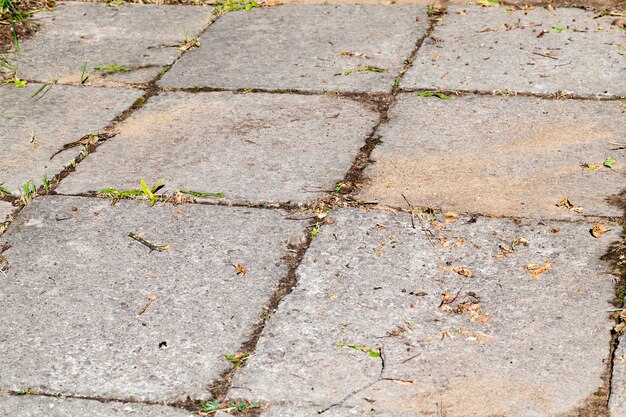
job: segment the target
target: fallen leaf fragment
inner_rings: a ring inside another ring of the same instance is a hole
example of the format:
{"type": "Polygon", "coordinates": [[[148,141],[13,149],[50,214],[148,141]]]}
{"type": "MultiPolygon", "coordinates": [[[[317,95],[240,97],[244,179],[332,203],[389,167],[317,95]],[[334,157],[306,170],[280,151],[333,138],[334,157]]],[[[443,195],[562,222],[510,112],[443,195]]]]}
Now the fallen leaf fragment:
{"type": "Polygon", "coordinates": [[[365,54],[360,53],[356,52],[342,51],[340,53],[341,56],[346,56],[362,58],[369,59],[369,58],[370,57],[365,54]]]}
{"type": "Polygon", "coordinates": [[[611,229],[601,225],[594,225],[590,231],[590,232],[595,238],[599,238],[605,233],[611,229]]]}
{"type": "Polygon", "coordinates": [[[474,275],[473,274],[471,270],[467,268],[463,267],[457,267],[453,268],[453,271],[465,277],[470,278],[474,275]]]}
{"type": "Polygon", "coordinates": [[[172,212],[173,215],[181,215],[185,212],[181,209],[177,209],[172,212]]]}
{"type": "Polygon", "coordinates": [[[558,207],[564,207],[570,210],[578,213],[582,213],[584,209],[582,207],[578,207],[576,206],[566,197],[558,203],[555,205],[558,207]]]}
{"type": "Polygon", "coordinates": [[[150,295],[152,296],[147,296],[146,299],[148,300],[146,304],[139,310],[138,315],[142,315],[150,306],[153,302],[157,300],[158,297],[156,296],[150,295]]]}
{"type": "Polygon", "coordinates": [[[244,277],[247,273],[247,270],[242,264],[238,263],[234,264],[231,265],[235,268],[237,275],[244,277]]]}
{"type": "Polygon", "coordinates": [[[552,228],[551,227],[550,232],[555,234],[556,233],[560,232],[560,228],[552,228]]]}
{"type": "Polygon", "coordinates": [[[537,265],[539,264],[527,264],[526,268],[531,271],[531,275],[532,279],[538,279],[538,276],[547,271],[551,269],[551,265],[550,263],[546,263],[542,266],[537,265]]]}

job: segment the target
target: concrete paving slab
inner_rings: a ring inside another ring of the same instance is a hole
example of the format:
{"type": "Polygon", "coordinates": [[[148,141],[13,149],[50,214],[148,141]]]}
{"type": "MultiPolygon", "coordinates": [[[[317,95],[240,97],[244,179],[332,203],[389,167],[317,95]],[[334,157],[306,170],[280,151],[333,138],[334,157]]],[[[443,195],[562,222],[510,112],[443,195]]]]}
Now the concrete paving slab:
{"type": "Polygon", "coordinates": [[[80,84],[84,64],[86,61],[90,84],[107,84],[146,83],[155,78],[166,65],[172,64],[181,53],[178,48],[183,41],[185,32],[191,37],[197,37],[207,25],[212,15],[212,7],[125,4],[111,8],[104,4],[73,2],[59,2],[51,13],[40,13],[33,15],[34,21],[41,26],[33,37],[21,43],[21,52],[10,59],[17,64],[19,77],[46,83],[56,77],[62,83],[80,84]],[[115,66],[131,69],[127,72],[105,71],[95,70],[97,66],[115,66]]]}
{"type": "Polygon", "coordinates": [[[5,84],[0,86],[0,101],[12,104],[4,108],[0,123],[0,184],[5,188],[18,196],[21,185],[32,179],[37,185],[41,185],[41,177],[46,174],[49,179],[62,171],[66,165],[81,152],[81,146],[68,150],[50,158],[66,144],[76,141],[85,135],[99,132],[112,122],[115,117],[131,106],[133,102],[143,95],[141,91],[116,88],[105,89],[99,88],[55,85],[44,95],[32,96],[42,85],[30,84],[24,89],[5,84]]]}
{"type": "Polygon", "coordinates": [[[95,416],[102,417],[135,417],[140,416],[163,417],[189,417],[193,414],[189,411],[172,407],[153,405],[113,402],[102,402],[94,400],[89,400],[27,395],[29,396],[16,396],[0,393],[0,414],[7,416],[30,417],[91,417],[95,416]]]}
{"type": "Polygon", "coordinates": [[[235,353],[250,336],[278,282],[288,271],[281,258],[289,254],[287,242],[298,243],[304,234],[303,222],[285,220],[283,211],[192,205],[158,205],[152,208],[143,202],[121,201],[114,206],[106,199],[52,196],[37,199],[21,212],[2,239],[12,246],[3,253],[11,267],[2,281],[0,332],[0,387],[13,390],[33,389],[82,396],[169,402],[190,398],[199,400],[211,398],[207,387],[231,365],[223,356],[235,353]],[[162,251],[153,250],[128,236],[132,232],[155,244],[170,245],[162,251]],[[248,271],[244,276],[238,275],[233,265],[240,264],[248,271]]]}
{"type": "Polygon", "coordinates": [[[610,23],[616,18],[608,16],[595,19],[596,13],[574,8],[558,8],[554,13],[540,7],[527,12],[519,11],[507,12],[510,8],[482,8],[477,6],[449,7],[449,12],[436,27],[430,38],[425,41],[413,64],[401,82],[402,88],[494,91],[499,90],[534,93],[555,93],[560,91],[582,95],[626,95],[626,85],[623,81],[623,75],[626,70],[622,29],[610,23]]]}
{"type": "Polygon", "coordinates": [[[272,202],[279,201],[304,202],[319,196],[319,190],[331,190],[349,169],[353,160],[378,118],[378,114],[361,102],[337,97],[255,93],[251,94],[235,94],[228,92],[210,93],[164,93],[152,98],[146,105],[120,126],[118,136],[104,144],[77,168],[76,172],[64,180],[58,189],[59,193],[78,193],[112,187],[120,189],[137,188],[141,178],[164,179],[168,190],[189,190],[212,193],[222,192],[232,201],[272,202]]]}
{"type": "Polygon", "coordinates": [[[619,340],[619,344],[614,356],[611,390],[611,396],[609,402],[609,411],[611,417],[622,417],[626,416],[626,335],[622,335],[619,340]]]}
{"type": "MultiPolygon", "coordinates": [[[[363,416],[372,410],[373,415],[423,415],[470,416],[503,415],[514,417],[561,415],[585,404],[604,383],[612,326],[608,311],[613,294],[613,278],[607,264],[600,260],[621,231],[614,229],[598,240],[589,234],[589,223],[523,221],[462,216],[453,223],[425,223],[432,236],[429,240],[419,226],[412,228],[409,214],[343,209],[331,216],[335,223],[323,226],[297,271],[298,287],[286,297],[268,322],[253,356],[235,377],[229,397],[265,401],[285,407],[302,407],[322,411],[336,403],[363,416]],[[502,253],[501,245],[510,246],[517,238],[523,238],[508,256],[497,256],[502,253]],[[527,264],[551,265],[533,278],[527,264]]],[[[309,416],[302,409],[293,416],[309,416]]]]}
{"type": "Polygon", "coordinates": [[[390,92],[394,81],[420,37],[425,33],[428,23],[424,7],[409,6],[286,5],[277,7],[257,8],[244,12],[229,13],[219,18],[201,38],[202,47],[188,52],[161,80],[161,86],[182,88],[207,87],[238,89],[248,88],[317,91],[367,92],[390,92]]]}
{"type": "Polygon", "coordinates": [[[621,111],[622,103],[566,100],[547,100],[525,97],[458,97],[445,101],[434,97],[420,97],[410,93],[400,95],[390,114],[390,121],[379,130],[383,143],[375,148],[372,158],[375,162],[366,169],[365,175],[371,179],[359,197],[398,207],[407,207],[402,194],[414,205],[435,207],[455,211],[540,218],[579,218],[583,215],[622,216],[621,209],[606,199],[623,188],[623,175],[601,166],[609,155],[619,161],[612,167],[620,172],[626,170],[626,162],[617,151],[611,151],[625,134],[621,111]],[[575,207],[582,207],[582,213],[556,205],[567,197],[575,207]],[[596,164],[595,170],[584,169],[583,163],[596,164]]]}

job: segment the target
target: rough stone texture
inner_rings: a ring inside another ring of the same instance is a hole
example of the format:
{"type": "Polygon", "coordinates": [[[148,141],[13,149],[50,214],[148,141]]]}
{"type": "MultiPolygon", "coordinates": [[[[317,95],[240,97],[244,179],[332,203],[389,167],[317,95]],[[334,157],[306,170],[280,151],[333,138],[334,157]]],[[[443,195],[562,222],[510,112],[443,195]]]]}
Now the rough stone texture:
{"type": "Polygon", "coordinates": [[[34,21],[41,26],[32,39],[25,40],[21,46],[22,51],[10,60],[17,62],[18,72],[21,78],[46,82],[56,78],[62,83],[80,83],[83,66],[86,61],[91,84],[145,83],[157,76],[165,65],[172,64],[181,53],[178,48],[184,39],[184,31],[191,37],[197,37],[212,17],[212,8],[191,6],[167,6],[128,4],[112,7],[94,3],[57,3],[53,12],[34,14],[34,21]],[[93,67],[113,65],[130,68],[130,72],[97,71],[93,67]]]}
{"type": "Polygon", "coordinates": [[[357,101],[335,97],[255,93],[243,94],[221,93],[163,93],[152,99],[119,128],[118,136],[104,144],[84,162],[80,164],[76,172],[64,180],[58,189],[59,193],[74,193],[111,187],[120,189],[137,188],[141,177],[153,181],[163,177],[167,188],[226,194],[229,199],[260,202],[285,201],[304,202],[320,195],[319,190],[331,190],[349,169],[353,160],[378,118],[377,113],[357,101]]]}
{"type": "Polygon", "coordinates": [[[208,87],[231,88],[290,89],[313,91],[380,92],[391,91],[394,81],[419,38],[424,34],[428,24],[424,7],[410,6],[381,6],[301,5],[252,9],[248,12],[229,13],[219,18],[201,38],[201,48],[190,51],[163,78],[160,84],[167,87],[208,87]],[[363,71],[366,66],[384,69],[384,73],[363,71]],[[368,57],[341,56],[341,52],[364,54],[368,57]]]}
{"type": "Polygon", "coordinates": [[[0,86],[0,102],[12,104],[4,108],[0,122],[0,180],[2,186],[17,195],[22,184],[32,179],[37,185],[41,185],[41,177],[45,174],[50,179],[61,171],[74,158],[81,152],[81,146],[62,152],[50,160],[51,156],[66,144],[77,140],[90,133],[97,133],[103,129],[118,115],[132,105],[134,101],[142,95],[141,91],[113,88],[108,89],[55,85],[44,96],[30,97],[42,86],[34,84],[21,89],[7,84],[0,86]]]}
{"type": "Polygon", "coordinates": [[[457,90],[477,90],[488,91],[506,89],[517,92],[548,93],[565,92],[586,95],[626,95],[626,85],[623,81],[623,75],[626,70],[623,47],[623,36],[621,28],[610,24],[615,18],[610,16],[594,19],[597,13],[571,8],[557,9],[555,13],[539,7],[528,12],[518,11],[506,13],[507,8],[481,8],[477,6],[463,7],[450,7],[449,11],[420,50],[413,65],[402,80],[401,87],[425,89],[439,88],[457,90]],[[552,26],[563,29],[559,34],[552,26]],[[553,56],[556,60],[535,53],[553,56]],[[538,37],[542,31],[546,32],[542,37],[538,37]]]}
{"type": "Polygon", "coordinates": [[[0,414],[5,416],[28,417],[116,417],[136,417],[140,416],[161,417],[189,417],[193,415],[191,412],[177,408],[152,405],[112,402],[103,403],[95,400],[88,400],[39,396],[14,396],[0,393],[0,414]]]}
{"type": "Polygon", "coordinates": [[[211,398],[207,388],[215,378],[231,366],[223,355],[236,353],[250,335],[279,280],[286,275],[287,269],[281,259],[288,254],[287,242],[298,243],[304,234],[303,222],[283,220],[285,213],[277,211],[194,205],[180,206],[158,205],[150,209],[145,202],[120,201],[113,207],[108,200],[57,196],[38,198],[21,212],[2,239],[12,246],[3,253],[11,267],[2,279],[0,331],[0,387],[17,390],[29,387],[35,390],[111,398],[168,401],[211,398]],[[144,238],[158,244],[170,244],[170,251],[153,251],[128,236],[129,232],[144,233],[144,238]],[[239,276],[233,266],[237,262],[247,269],[246,276],[239,276]],[[141,315],[149,296],[159,297],[141,315]]]}
{"type": "Polygon", "coordinates": [[[4,201],[0,201],[0,223],[6,221],[7,217],[12,213],[15,208],[9,203],[4,201]]]}
{"type": "Polygon", "coordinates": [[[626,416],[626,336],[622,335],[620,339],[618,347],[615,353],[611,388],[611,395],[609,403],[609,409],[611,417],[622,417],[626,416]]]}
{"type": "MultiPolygon", "coordinates": [[[[333,214],[334,225],[325,225],[313,242],[297,272],[299,285],[282,303],[265,328],[255,354],[235,377],[229,396],[322,410],[359,391],[342,402],[344,408],[382,415],[496,416],[518,417],[558,415],[582,406],[602,385],[609,349],[611,321],[606,311],[613,296],[613,284],[608,265],[599,260],[621,231],[613,230],[597,240],[589,234],[589,224],[551,221],[517,223],[507,219],[460,217],[456,223],[428,223],[424,225],[433,235],[430,242],[422,230],[411,228],[409,214],[344,209],[333,214]],[[518,245],[511,255],[495,260],[500,245],[508,245],[519,236],[529,240],[529,246],[518,245]],[[384,352],[383,380],[376,382],[381,373],[381,360],[366,352],[337,345],[341,342],[384,352]],[[551,269],[533,279],[525,265],[551,263],[551,269]],[[473,277],[466,278],[452,270],[461,267],[471,270],[473,277]],[[440,307],[444,292],[457,299],[440,307]],[[470,314],[472,304],[476,314],[470,314]]],[[[309,416],[302,410],[293,416],[309,416]]]]}
{"type": "Polygon", "coordinates": [[[564,100],[545,100],[523,97],[457,97],[450,100],[402,94],[390,112],[390,121],[379,130],[383,143],[375,148],[372,158],[375,162],[367,168],[365,175],[371,178],[360,197],[399,207],[407,207],[403,193],[414,206],[427,206],[465,212],[479,212],[485,214],[556,218],[577,218],[580,214],[555,205],[567,196],[574,205],[584,209],[583,214],[592,215],[621,216],[623,211],[607,198],[622,189],[624,183],[622,175],[601,167],[607,156],[612,155],[618,160],[613,167],[624,172],[626,166],[616,151],[611,151],[625,134],[620,103],[564,100]],[[598,170],[590,171],[581,167],[584,162],[601,165],[598,170]]]}

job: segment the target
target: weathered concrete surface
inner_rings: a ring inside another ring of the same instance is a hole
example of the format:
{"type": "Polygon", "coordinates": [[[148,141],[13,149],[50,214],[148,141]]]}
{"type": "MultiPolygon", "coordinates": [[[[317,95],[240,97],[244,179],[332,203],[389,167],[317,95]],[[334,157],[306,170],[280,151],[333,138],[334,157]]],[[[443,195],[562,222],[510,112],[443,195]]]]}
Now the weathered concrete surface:
{"type": "Polygon", "coordinates": [[[626,70],[622,29],[610,23],[616,18],[610,16],[594,19],[597,13],[571,8],[559,8],[554,13],[540,7],[527,12],[517,11],[506,13],[509,8],[481,8],[477,6],[450,7],[448,13],[424,43],[411,67],[401,82],[403,88],[470,90],[491,91],[505,89],[517,92],[548,93],[564,92],[587,95],[626,95],[626,86],[623,75],[626,70]]]}
{"type": "Polygon", "coordinates": [[[281,304],[266,327],[254,355],[236,376],[229,396],[324,410],[358,390],[343,402],[342,407],[364,411],[375,410],[375,415],[420,415],[473,416],[501,415],[516,417],[559,415],[584,405],[603,384],[609,350],[611,320],[606,312],[614,291],[608,264],[598,260],[621,231],[613,229],[598,240],[589,235],[589,224],[551,221],[517,223],[506,219],[460,217],[455,223],[432,223],[425,225],[433,235],[430,242],[420,228],[411,228],[409,214],[343,209],[332,215],[334,225],[325,225],[313,242],[297,272],[299,285],[281,304]],[[519,243],[512,254],[496,259],[502,245],[509,245],[520,236],[528,241],[528,246],[519,243]],[[364,351],[338,346],[338,342],[362,346],[384,354],[384,364],[364,351]],[[533,278],[525,266],[530,263],[551,264],[551,269],[533,278]],[[453,271],[463,267],[473,274],[467,278],[453,271]],[[442,306],[443,292],[456,299],[442,306]]]}
{"type": "Polygon", "coordinates": [[[153,98],[120,127],[118,136],[104,144],[77,168],[76,172],[64,180],[58,189],[59,193],[75,193],[111,187],[120,189],[137,188],[141,177],[151,180],[164,179],[167,189],[171,191],[178,189],[213,193],[224,192],[230,200],[261,202],[285,201],[302,202],[318,197],[320,190],[331,190],[349,169],[353,160],[378,118],[378,114],[364,104],[349,99],[327,96],[311,96],[276,94],[235,94],[227,92],[211,93],[163,93],[153,98]]]}
{"type": "Polygon", "coordinates": [[[87,71],[90,76],[88,83],[103,84],[146,83],[159,74],[164,66],[171,64],[182,53],[178,48],[183,41],[185,32],[191,37],[197,37],[207,25],[212,14],[211,7],[141,5],[128,3],[115,7],[108,7],[103,4],[72,2],[61,2],[56,5],[53,12],[34,14],[34,19],[40,26],[34,37],[21,43],[21,52],[10,59],[17,64],[19,77],[46,82],[58,77],[59,82],[80,84],[83,65],[87,61],[87,71]],[[98,71],[93,67],[111,65],[129,68],[131,72],[98,71]]]}
{"type": "Polygon", "coordinates": [[[609,409],[611,417],[622,417],[626,416],[626,336],[622,335],[620,338],[619,344],[614,356],[611,392],[611,396],[609,402],[609,409]]]}
{"type": "Polygon", "coordinates": [[[177,408],[152,405],[112,402],[105,403],[93,400],[88,400],[27,395],[29,396],[14,396],[0,393],[0,414],[4,416],[35,417],[113,417],[135,417],[139,416],[162,417],[187,417],[192,416],[191,412],[177,408]]]}
{"type": "Polygon", "coordinates": [[[479,212],[484,214],[522,216],[538,218],[577,218],[582,214],[556,205],[566,197],[587,215],[622,216],[622,210],[606,199],[623,188],[624,176],[601,166],[609,155],[618,160],[612,168],[624,172],[626,166],[618,151],[611,151],[624,135],[621,103],[565,100],[545,100],[523,97],[456,97],[451,100],[402,94],[390,112],[390,121],[379,130],[383,143],[375,148],[372,158],[375,162],[366,169],[365,175],[371,179],[359,197],[398,207],[407,207],[402,194],[415,206],[428,206],[463,212],[479,212]],[[599,164],[598,170],[585,170],[583,163],[599,164]]]}
{"type": "Polygon", "coordinates": [[[288,254],[287,242],[298,243],[303,234],[303,222],[284,220],[282,211],[189,205],[182,206],[158,205],[150,209],[145,202],[120,201],[113,207],[108,200],[58,196],[38,198],[21,212],[1,240],[12,246],[3,253],[11,267],[2,278],[0,332],[0,387],[16,390],[31,388],[35,390],[112,398],[166,401],[209,398],[208,385],[231,365],[223,355],[236,353],[250,335],[279,280],[286,275],[287,269],[281,259],[288,254]],[[127,235],[144,232],[143,238],[158,244],[171,245],[165,252],[152,251],[127,235]],[[238,275],[233,264],[242,264],[247,270],[245,276],[238,275]],[[147,297],[158,297],[149,306],[147,297]]]}
{"type": "Polygon", "coordinates": [[[0,181],[3,187],[17,195],[22,184],[32,179],[37,185],[41,185],[41,176],[46,175],[50,179],[61,171],[74,158],[81,152],[82,145],[61,153],[50,159],[65,144],[76,141],[85,135],[100,132],[118,115],[131,106],[134,101],[142,95],[142,91],[114,88],[108,89],[55,85],[44,95],[32,96],[42,85],[30,84],[25,88],[18,88],[8,84],[0,85],[0,102],[12,104],[4,108],[0,122],[0,181]]]}
{"type": "Polygon", "coordinates": [[[425,33],[428,23],[424,7],[410,6],[381,6],[301,5],[253,9],[248,12],[229,13],[219,18],[201,38],[201,48],[190,51],[163,78],[160,84],[167,87],[208,87],[231,88],[290,89],[313,91],[378,92],[391,92],[394,81],[419,38],[425,33]],[[366,71],[367,67],[379,68],[385,72],[366,71]]]}
{"type": "Polygon", "coordinates": [[[6,221],[7,217],[12,213],[15,208],[9,203],[4,201],[0,201],[0,223],[6,221]]]}

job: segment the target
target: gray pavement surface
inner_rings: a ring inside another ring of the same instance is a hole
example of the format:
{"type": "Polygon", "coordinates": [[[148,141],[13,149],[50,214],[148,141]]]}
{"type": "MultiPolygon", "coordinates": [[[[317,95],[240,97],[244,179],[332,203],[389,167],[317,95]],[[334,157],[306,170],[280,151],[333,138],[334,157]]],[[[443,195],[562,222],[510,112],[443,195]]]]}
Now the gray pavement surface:
{"type": "MultiPolygon", "coordinates": [[[[611,150],[624,134],[622,109],[618,103],[607,101],[544,100],[526,97],[454,97],[450,100],[442,100],[435,97],[419,97],[412,93],[400,94],[390,113],[390,121],[378,131],[382,144],[376,147],[365,175],[369,180],[360,195],[363,199],[374,200],[386,205],[408,208],[403,195],[415,206],[437,207],[446,210],[541,218],[579,218],[584,215],[621,216],[623,211],[605,198],[620,191],[619,184],[624,185],[623,175],[601,165],[610,156],[617,158],[621,151],[611,150]],[[567,197],[574,206],[583,208],[581,212],[556,205],[567,197]],[[584,168],[585,163],[597,165],[594,169],[584,168]]],[[[612,167],[618,171],[624,171],[626,166],[623,158],[612,167]]]]}
{"type": "Polygon", "coordinates": [[[211,398],[206,387],[231,365],[223,355],[234,354],[249,337],[278,283],[287,273],[282,257],[288,255],[287,242],[297,244],[303,233],[302,222],[284,220],[284,213],[277,211],[191,205],[177,208],[167,204],[149,208],[147,203],[122,201],[113,206],[105,199],[47,197],[36,200],[22,212],[1,240],[12,246],[3,253],[10,267],[3,279],[0,300],[4,312],[0,322],[0,387],[16,390],[32,389],[109,398],[168,401],[211,398]],[[131,232],[157,244],[169,245],[167,251],[154,251],[128,236],[131,232]],[[248,270],[244,276],[239,275],[235,268],[239,263],[248,270]]]}
{"type": "Polygon", "coordinates": [[[334,213],[334,225],[325,227],[312,244],[298,270],[298,288],[283,301],[278,311],[272,316],[253,357],[235,378],[229,396],[302,406],[318,406],[318,412],[337,404],[356,409],[388,413],[463,415],[546,416],[569,412],[600,389],[607,359],[611,324],[606,312],[614,290],[608,264],[599,261],[611,240],[619,238],[619,230],[610,231],[602,240],[591,237],[587,224],[523,221],[518,225],[513,220],[461,217],[454,223],[437,225],[444,230],[428,229],[434,234],[430,242],[422,230],[411,228],[409,215],[343,210],[334,213]],[[520,236],[530,242],[506,256],[495,258],[500,252],[499,245],[509,245],[520,236]],[[533,278],[527,264],[551,264],[551,269],[533,278]],[[471,271],[471,278],[455,271],[460,268],[471,271]],[[383,353],[384,367],[380,357],[371,357],[370,352],[383,353]],[[443,294],[457,299],[445,303],[443,294]],[[341,347],[341,343],[362,348],[341,347]]]}
{"type": "Polygon", "coordinates": [[[4,201],[0,201],[0,223],[4,222],[7,218],[15,209],[12,205],[13,204],[4,201]]]}
{"type": "Polygon", "coordinates": [[[5,416],[28,417],[106,417],[136,417],[140,416],[159,417],[189,417],[193,415],[190,411],[165,406],[112,402],[102,402],[90,400],[27,395],[17,396],[0,393],[0,414],[5,416]],[[19,414],[14,413],[19,410],[19,414]]]}
{"type": "Polygon", "coordinates": [[[547,93],[563,92],[584,95],[626,95],[626,85],[623,74],[626,70],[622,28],[610,25],[616,18],[609,16],[595,18],[599,13],[573,8],[562,8],[552,11],[537,7],[527,12],[503,7],[486,8],[457,6],[449,8],[448,13],[425,42],[401,84],[402,88],[432,89],[437,88],[469,91],[478,90],[482,91],[509,90],[516,92],[547,93]]]}
{"type": "Polygon", "coordinates": [[[47,175],[49,180],[61,172],[82,150],[82,145],[52,156],[66,144],[79,140],[86,135],[99,133],[118,115],[131,106],[134,101],[143,95],[141,91],[113,88],[107,89],[86,87],[54,85],[48,91],[32,97],[42,85],[30,84],[21,89],[9,84],[0,85],[0,102],[12,104],[4,108],[0,123],[0,181],[7,190],[17,195],[23,184],[31,180],[38,186],[42,184],[42,176],[47,175]]]}
{"type": "Polygon", "coordinates": [[[200,38],[200,42],[207,46],[191,51],[164,76],[160,84],[165,87],[207,87],[237,89],[249,88],[316,91],[369,92],[390,92],[394,81],[417,42],[425,33],[428,23],[424,7],[406,6],[302,5],[261,8],[245,12],[229,13],[216,21],[200,38]]]}
{"type": "Polygon", "coordinates": [[[18,75],[22,78],[44,82],[48,82],[56,78],[62,83],[80,84],[84,64],[87,63],[88,84],[112,84],[145,83],[151,80],[161,72],[164,66],[173,64],[181,53],[180,46],[184,41],[186,32],[189,38],[197,37],[208,24],[212,14],[211,7],[124,4],[117,6],[108,6],[104,4],[71,2],[59,2],[52,12],[35,14],[35,22],[41,26],[35,35],[21,44],[21,51],[12,58],[17,64],[18,75]],[[130,69],[124,72],[97,70],[98,66],[115,66],[130,69]]]}
{"type": "Polygon", "coordinates": [[[621,417],[626,416],[626,336],[623,334],[619,340],[619,344],[614,357],[612,383],[612,395],[609,402],[609,410],[612,417],[621,417]]]}
{"type": "MultiPolygon", "coordinates": [[[[424,5],[275,5],[272,1],[246,11],[236,2],[213,7],[60,3],[49,13],[37,13],[38,32],[20,42],[22,52],[7,56],[18,77],[30,81],[26,89],[0,84],[0,179],[18,208],[20,184],[58,174],[81,150],[81,145],[49,158],[64,145],[108,127],[117,134],[100,144],[47,194],[35,195],[0,236],[0,415],[64,417],[198,416],[327,417],[364,416],[375,417],[626,417],[625,337],[611,333],[621,325],[615,306],[623,295],[625,182],[624,101],[624,38],[619,18],[573,8],[450,7],[446,15],[424,5]],[[145,197],[114,201],[94,195],[103,188],[139,189],[141,180],[166,183],[154,208],[145,197]],[[449,100],[417,96],[417,90],[465,90],[449,100]],[[181,198],[174,190],[226,194],[222,197],[181,198]],[[58,85],[32,99],[41,82],[58,79],[58,85]],[[97,71],[96,65],[127,66],[131,71],[97,71]],[[200,45],[180,49],[185,36],[200,45]]],[[[1,201],[0,216],[9,210],[10,201],[1,201]]]]}
{"type": "Polygon", "coordinates": [[[103,145],[58,188],[58,193],[78,193],[112,187],[120,189],[138,188],[141,177],[153,182],[162,177],[168,190],[190,190],[207,193],[225,193],[227,200],[257,202],[305,202],[321,196],[320,191],[333,191],[335,184],[342,179],[378,118],[374,110],[355,100],[335,97],[276,94],[236,94],[228,92],[202,93],[166,93],[150,99],[146,105],[120,126],[118,136],[103,145]],[[128,163],[129,154],[134,159],[133,165],[128,163]]]}

